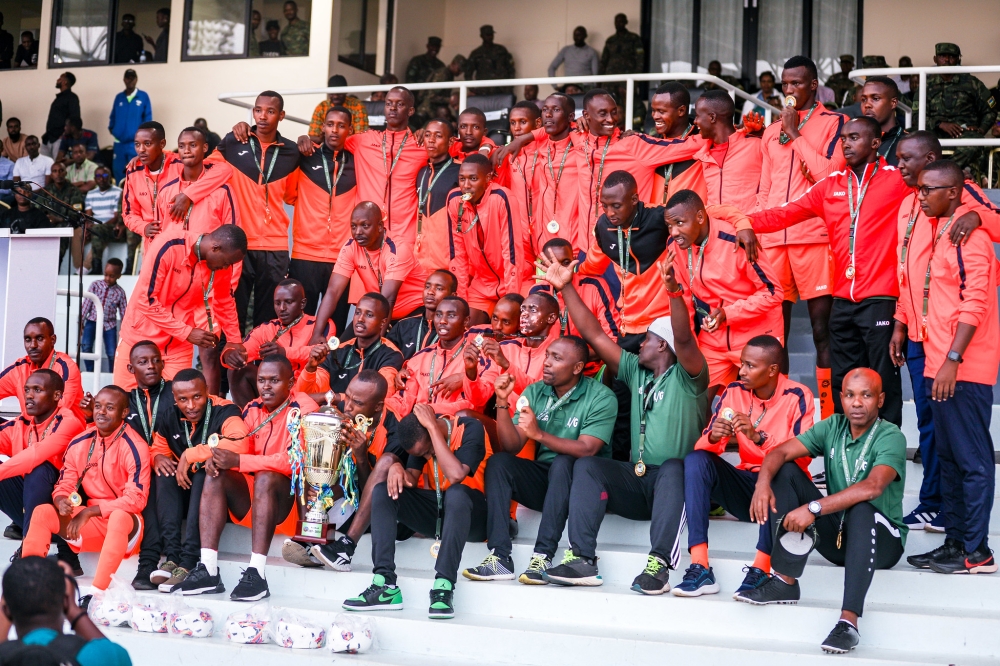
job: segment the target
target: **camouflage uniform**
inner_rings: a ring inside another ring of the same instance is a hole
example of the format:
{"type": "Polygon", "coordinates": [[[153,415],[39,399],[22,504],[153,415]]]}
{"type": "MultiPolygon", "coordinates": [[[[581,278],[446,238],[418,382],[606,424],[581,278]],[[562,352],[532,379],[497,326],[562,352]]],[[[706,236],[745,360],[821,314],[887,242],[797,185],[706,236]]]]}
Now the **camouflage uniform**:
{"type": "MultiPolygon", "coordinates": [[[[851,81],[848,74],[846,78],[850,86],[847,93],[846,98],[836,100],[841,107],[853,106],[856,102],[862,86],[851,81]]],[[[862,58],[862,69],[883,68],[889,68],[884,56],[878,55],[867,55],[862,58]]],[[[828,81],[826,86],[830,86],[828,81]]]]}
{"type": "Polygon", "coordinates": [[[260,57],[260,52],[259,43],[256,31],[251,31],[249,37],[249,42],[248,46],[249,50],[249,57],[260,57]]]}
{"type": "MultiPolygon", "coordinates": [[[[416,83],[429,82],[432,75],[438,70],[446,67],[444,63],[438,58],[427,53],[424,53],[411,59],[407,68],[404,79],[404,83],[416,83]]],[[[415,100],[418,108],[431,91],[414,91],[415,100]]]]}
{"type": "MultiPolygon", "coordinates": [[[[435,118],[437,115],[436,109],[440,107],[448,107],[452,90],[446,89],[423,91],[426,93],[417,108],[416,113],[423,122],[435,118]]],[[[425,81],[439,83],[454,81],[454,76],[450,69],[446,66],[441,66],[433,71],[425,81]]]]}
{"type": "Polygon", "coordinates": [[[280,34],[280,38],[286,48],[286,55],[291,56],[307,56],[309,52],[309,39],[310,27],[308,22],[301,19],[296,18],[285,27],[280,34]]]}
{"type": "MultiPolygon", "coordinates": [[[[844,101],[846,93],[852,90],[855,84],[850,78],[849,74],[840,71],[833,74],[827,79],[824,85],[833,90],[836,105],[846,105],[844,101]]],[[[849,54],[843,54],[840,58],[841,64],[848,61],[853,69],[855,61],[854,55],[849,54]]]]}
{"type": "MultiPolygon", "coordinates": [[[[472,51],[464,64],[465,80],[481,80],[515,78],[515,68],[512,56],[504,46],[495,43],[488,45],[484,44],[472,51]]],[[[478,95],[489,95],[511,93],[512,87],[478,88],[474,89],[478,95]]]]}
{"type": "Polygon", "coordinates": [[[644,55],[644,46],[639,35],[627,31],[621,33],[615,33],[606,40],[600,61],[599,74],[640,73],[643,67],[644,55]]]}

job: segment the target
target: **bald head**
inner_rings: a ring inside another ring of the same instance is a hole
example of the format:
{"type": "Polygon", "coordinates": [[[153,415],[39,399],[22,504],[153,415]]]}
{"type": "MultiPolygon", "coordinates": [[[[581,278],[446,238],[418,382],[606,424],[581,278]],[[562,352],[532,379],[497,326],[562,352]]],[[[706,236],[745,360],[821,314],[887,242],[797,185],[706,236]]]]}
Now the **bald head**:
{"type": "Polygon", "coordinates": [[[843,381],[843,386],[846,388],[850,383],[859,388],[864,387],[868,388],[872,393],[878,394],[882,393],[882,381],[880,375],[872,369],[868,368],[855,368],[847,373],[843,381]]]}

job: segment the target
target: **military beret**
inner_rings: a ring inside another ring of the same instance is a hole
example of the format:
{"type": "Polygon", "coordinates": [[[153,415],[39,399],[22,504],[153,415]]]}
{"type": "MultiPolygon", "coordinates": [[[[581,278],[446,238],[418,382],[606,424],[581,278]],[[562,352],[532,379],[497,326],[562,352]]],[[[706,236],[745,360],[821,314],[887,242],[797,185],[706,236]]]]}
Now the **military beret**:
{"type": "Polygon", "coordinates": [[[855,56],[851,54],[842,54],[840,57],[840,61],[843,62],[843,61],[847,61],[853,64],[855,61],[855,56]]]}
{"type": "Polygon", "coordinates": [[[862,57],[862,66],[865,68],[887,68],[888,66],[887,62],[884,56],[878,55],[867,55],[862,57]]]}
{"type": "Polygon", "coordinates": [[[946,55],[961,56],[961,52],[958,44],[942,42],[935,45],[935,55],[946,55]]]}

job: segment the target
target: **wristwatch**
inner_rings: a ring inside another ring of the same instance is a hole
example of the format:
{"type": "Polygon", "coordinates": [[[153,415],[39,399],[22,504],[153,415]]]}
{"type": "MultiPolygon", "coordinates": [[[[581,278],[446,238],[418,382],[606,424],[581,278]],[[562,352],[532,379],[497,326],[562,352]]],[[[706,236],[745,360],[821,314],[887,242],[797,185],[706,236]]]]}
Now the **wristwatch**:
{"type": "Polygon", "coordinates": [[[807,510],[815,516],[820,516],[822,512],[821,504],[817,501],[811,501],[807,506],[807,510]]]}
{"type": "Polygon", "coordinates": [[[964,360],[962,356],[958,351],[950,350],[947,355],[947,360],[959,363],[962,363],[964,360]]]}

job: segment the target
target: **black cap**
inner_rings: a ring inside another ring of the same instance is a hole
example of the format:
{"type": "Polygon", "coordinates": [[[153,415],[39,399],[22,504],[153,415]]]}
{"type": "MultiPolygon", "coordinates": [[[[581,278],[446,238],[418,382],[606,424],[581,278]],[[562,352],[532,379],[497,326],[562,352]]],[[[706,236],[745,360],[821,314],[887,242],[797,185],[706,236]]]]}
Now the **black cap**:
{"type": "Polygon", "coordinates": [[[138,78],[137,75],[136,71],[133,69],[127,69],[124,73],[123,78],[138,78]]]}
{"type": "Polygon", "coordinates": [[[806,566],[809,554],[815,547],[819,539],[814,525],[810,525],[803,533],[788,532],[783,526],[784,516],[779,519],[777,531],[772,548],[771,561],[772,569],[777,573],[794,578],[800,578],[806,566]]]}
{"type": "Polygon", "coordinates": [[[429,46],[441,47],[442,43],[442,39],[440,37],[432,36],[428,37],[427,44],[429,46]]]}

